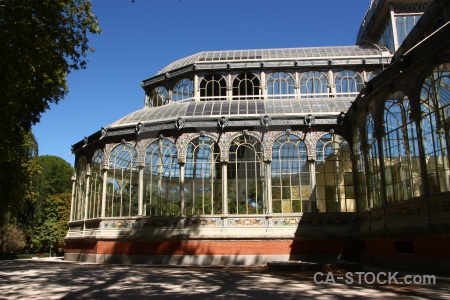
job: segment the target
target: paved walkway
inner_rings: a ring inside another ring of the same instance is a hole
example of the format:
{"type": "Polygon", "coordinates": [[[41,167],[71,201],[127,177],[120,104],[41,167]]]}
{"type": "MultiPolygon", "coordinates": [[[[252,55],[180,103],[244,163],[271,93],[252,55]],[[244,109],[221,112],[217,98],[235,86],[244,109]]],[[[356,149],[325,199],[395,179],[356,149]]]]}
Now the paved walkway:
{"type": "Polygon", "coordinates": [[[450,280],[438,277],[436,285],[378,285],[356,284],[348,285],[343,282],[320,285],[314,283],[313,273],[294,273],[270,271],[264,268],[208,268],[162,267],[139,265],[104,265],[72,263],[54,259],[35,259],[29,260],[0,261],[0,299],[162,299],[298,299],[302,298],[313,299],[347,299],[351,298],[370,299],[450,299],[450,280]]]}

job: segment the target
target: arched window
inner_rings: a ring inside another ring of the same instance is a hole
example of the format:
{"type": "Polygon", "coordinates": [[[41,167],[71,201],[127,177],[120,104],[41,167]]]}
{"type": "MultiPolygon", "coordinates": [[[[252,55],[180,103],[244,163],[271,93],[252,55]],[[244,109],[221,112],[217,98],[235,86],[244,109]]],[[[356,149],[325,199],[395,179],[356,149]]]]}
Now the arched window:
{"type": "Polygon", "coordinates": [[[264,169],[262,165],[262,154],[261,143],[255,138],[251,136],[242,135],[233,140],[230,146],[229,152],[228,175],[228,212],[231,214],[260,214],[265,213],[264,184],[263,185],[264,169]]]}
{"type": "Polygon", "coordinates": [[[426,79],[422,86],[421,95],[421,105],[422,117],[421,121],[423,145],[426,158],[426,170],[431,194],[435,194],[440,192],[449,191],[450,187],[449,157],[448,146],[450,142],[450,78],[449,74],[450,68],[450,63],[445,63],[434,69],[432,74],[426,79]]]}
{"type": "Polygon", "coordinates": [[[176,85],[174,87],[172,93],[172,102],[179,102],[192,101],[194,88],[193,83],[190,79],[183,79],[179,81],[178,81],[176,85]]]}
{"type": "Polygon", "coordinates": [[[138,196],[139,174],[137,166],[137,153],[133,145],[129,143],[118,145],[112,150],[109,161],[109,166],[107,182],[106,199],[106,216],[111,217],[134,216],[138,215],[138,196]]]}
{"type": "Polygon", "coordinates": [[[371,207],[376,207],[382,204],[381,198],[380,187],[381,182],[380,181],[379,154],[378,150],[377,141],[374,135],[374,121],[372,116],[373,115],[369,113],[366,119],[366,132],[368,151],[367,155],[368,175],[368,184],[369,198],[371,207]]]}
{"type": "Polygon", "coordinates": [[[147,148],[146,155],[144,173],[144,188],[145,208],[144,206],[145,215],[154,216],[167,216],[180,214],[180,190],[179,183],[180,171],[177,154],[177,148],[174,142],[165,138],[161,138],[154,142],[147,148]]]}
{"type": "Polygon", "coordinates": [[[363,80],[361,76],[357,73],[353,71],[349,70],[345,70],[337,73],[335,78],[336,92],[336,97],[355,97],[361,91],[363,84],[363,80]]]}
{"type": "Polygon", "coordinates": [[[278,72],[270,75],[267,80],[268,98],[271,99],[280,99],[295,98],[295,82],[293,77],[289,73],[283,72],[278,72]]]}
{"type": "Polygon", "coordinates": [[[417,131],[414,123],[410,118],[411,111],[408,99],[401,93],[396,93],[385,102],[384,119],[383,152],[384,156],[384,171],[386,183],[386,194],[388,202],[395,202],[421,195],[420,164],[418,148],[418,144],[417,131]]]}
{"type": "Polygon", "coordinates": [[[167,104],[168,104],[169,97],[168,99],[168,93],[167,89],[161,86],[158,86],[152,90],[148,96],[148,106],[151,107],[158,107],[167,104]]]}
{"type": "Polygon", "coordinates": [[[317,209],[321,212],[356,212],[354,189],[352,162],[350,158],[350,149],[348,143],[340,136],[336,134],[326,134],[319,139],[316,146],[316,189],[317,209]]]}
{"type": "Polygon", "coordinates": [[[91,175],[89,187],[89,202],[88,219],[92,218],[96,218],[100,217],[101,212],[102,192],[103,188],[103,184],[102,165],[104,161],[104,156],[103,152],[99,148],[94,154],[90,164],[91,175]]]}
{"type": "Polygon", "coordinates": [[[200,96],[202,101],[209,100],[226,100],[226,81],[222,76],[218,75],[206,75],[200,83],[200,96]]]}
{"type": "Polygon", "coordinates": [[[74,199],[74,204],[72,210],[72,220],[81,220],[85,218],[85,213],[86,191],[86,159],[83,155],[82,157],[78,158],[75,171],[76,171],[76,181],[74,199]]]}
{"type": "Polygon", "coordinates": [[[316,97],[321,97],[328,96],[328,80],[327,76],[323,73],[315,71],[310,71],[303,74],[300,80],[301,97],[307,97],[311,98],[316,97]]]}
{"type": "Polygon", "coordinates": [[[366,183],[366,176],[365,169],[364,154],[362,150],[360,132],[358,128],[355,128],[353,140],[353,145],[354,149],[353,152],[355,156],[356,167],[355,169],[357,173],[357,184],[356,186],[358,191],[359,207],[359,211],[365,211],[368,207],[366,183]]]}
{"type": "Polygon", "coordinates": [[[272,207],[273,213],[286,213],[307,212],[311,212],[310,203],[310,197],[311,193],[309,164],[307,160],[307,149],[305,144],[297,135],[283,135],[276,140],[273,145],[271,169],[272,183],[272,198],[272,207]]]}
{"type": "Polygon", "coordinates": [[[233,98],[238,100],[241,99],[258,99],[260,94],[260,82],[257,76],[253,74],[249,73],[244,73],[239,75],[234,79],[233,84],[233,98]]]}
{"type": "Polygon", "coordinates": [[[220,151],[217,143],[209,137],[198,137],[190,142],[186,153],[185,176],[185,215],[222,214],[221,182],[221,170],[219,161],[220,151]]]}

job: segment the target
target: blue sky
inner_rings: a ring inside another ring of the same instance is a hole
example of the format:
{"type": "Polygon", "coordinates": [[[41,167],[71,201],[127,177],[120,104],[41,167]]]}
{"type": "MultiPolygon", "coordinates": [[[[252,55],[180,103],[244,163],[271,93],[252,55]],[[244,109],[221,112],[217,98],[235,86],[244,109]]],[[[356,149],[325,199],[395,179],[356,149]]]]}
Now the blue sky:
{"type": "Polygon", "coordinates": [[[144,93],[140,85],[141,80],[154,76],[161,69],[173,61],[201,51],[303,47],[353,45],[361,22],[371,0],[181,0],[131,0],[92,0],[93,12],[98,18],[103,34],[90,37],[90,45],[97,51],[88,54],[88,69],[72,72],[68,77],[69,93],[66,98],[43,114],[40,123],[33,127],[33,131],[38,141],[40,155],[53,155],[61,157],[74,165],[74,155],[68,156],[72,145],[122,117],[144,106],[144,93]]]}

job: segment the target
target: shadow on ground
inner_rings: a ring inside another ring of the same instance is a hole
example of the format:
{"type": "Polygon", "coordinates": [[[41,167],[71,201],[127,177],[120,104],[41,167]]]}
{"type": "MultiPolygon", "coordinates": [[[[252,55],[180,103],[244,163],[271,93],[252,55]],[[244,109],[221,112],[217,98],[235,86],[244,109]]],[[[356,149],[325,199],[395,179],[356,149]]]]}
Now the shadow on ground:
{"type": "Polygon", "coordinates": [[[403,299],[408,298],[421,299],[446,299],[450,293],[450,281],[437,279],[437,285],[347,285],[342,281],[335,284],[320,285],[313,283],[314,272],[290,272],[272,271],[265,268],[210,268],[164,267],[137,265],[108,265],[82,264],[44,260],[16,260],[12,261],[0,261],[0,299],[132,299],[136,298],[181,299],[296,299],[304,297],[310,299],[346,299],[350,298],[367,299],[382,298],[403,299]]]}

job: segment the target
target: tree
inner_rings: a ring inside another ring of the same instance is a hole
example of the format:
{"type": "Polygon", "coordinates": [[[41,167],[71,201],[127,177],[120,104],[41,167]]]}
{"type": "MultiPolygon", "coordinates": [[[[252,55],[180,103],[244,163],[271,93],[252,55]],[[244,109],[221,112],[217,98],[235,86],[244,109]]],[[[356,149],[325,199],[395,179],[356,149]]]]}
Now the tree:
{"type": "Polygon", "coordinates": [[[40,156],[35,159],[40,166],[41,170],[40,174],[36,176],[34,184],[38,192],[40,199],[44,199],[51,195],[63,193],[70,193],[72,189],[71,178],[73,174],[73,169],[70,164],[60,157],[54,156],[46,155],[44,156],[40,156]]]}
{"type": "Polygon", "coordinates": [[[3,257],[3,253],[13,253],[23,249],[25,245],[25,240],[24,233],[18,225],[12,224],[8,224],[0,228],[0,257],[3,257]]]}
{"type": "Polygon", "coordinates": [[[44,206],[45,202],[50,196],[65,193],[71,193],[71,177],[73,173],[73,169],[70,164],[60,157],[47,155],[33,158],[32,163],[38,167],[39,171],[34,175],[32,185],[33,193],[33,197],[27,198],[24,206],[17,218],[22,225],[27,237],[28,246],[31,247],[34,240],[35,226],[44,223],[48,217],[44,206]]]}
{"type": "Polygon", "coordinates": [[[62,194],[50,195],[44,201],[42,207],[42,214],[45,216],[37,226],[33,248],[42,251],[48,251],[51,243],[55,249],[63,248],[64,244],[64,239],[67,233],[70,215],[71,193],[60,193],[62,194]]]}
{"type": "MultiPolygon", "coordinates": [[[[31,132],[25,133],[23,129],[15,136],[16,142],[6,141],[0,143],[0,153],[4,153],[7,157],[0,157],[0,226],[7,223],[14,222],[18,214],[22,212],[26,203],[36,201],[37,194],[33,188],[33,181],[34,177],[40,170],[38,163],[32,158],[37,156],[38,152],[38,148],[36,140],[31,132]],[[15,149],[7,149],[7,151],[2,151],[6,148],[9,148],[12,143],[16,143],[15,149]]],[[[0,136],[2,131],[0,129],[0,136]]]]}
{"type": "Polygon", "coordinates": [[[0,0],[0,40],[2,41],[0,49],[0,106],[2,110],[0,117],[0,191],[0,225],[4,223],[6,215],[11,210],[11,204],[17,205],[24,202],[26,190],[21,188],[29,179],[26,163],[29,158],[25,144],[32,125],[36,124],[44,111],[48,109],[51,103],[57,104],[68,92],[66,77],[71,71],[86,67],[87,62],[86,55],[89,51],[94,51],[88,45],[88,33],[96,34],[100,32],[96,17],[91,12],[91,5],[89,0],[0,0]]]}

